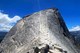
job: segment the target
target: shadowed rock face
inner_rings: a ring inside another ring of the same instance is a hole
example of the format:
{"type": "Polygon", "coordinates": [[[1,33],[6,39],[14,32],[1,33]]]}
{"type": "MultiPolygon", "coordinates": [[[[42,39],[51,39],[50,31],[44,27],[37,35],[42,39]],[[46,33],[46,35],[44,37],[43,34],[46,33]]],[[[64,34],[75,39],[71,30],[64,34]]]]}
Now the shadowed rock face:
{"type": "Polygon", "coordinates": [[[75,47],[76,46],[71,43],[73,42],[68,39],[69,37],[69,33],[67,28],[60,14],[57,10],[58,9],[47,9],[49,10],[45,10],[37,12],[31,15],[27,16],[18,22],[10,31],[6,36],[2,42],[1,41],[0,48],[0,52],[3,53],[79,53],[77,48],[75,47]]]}

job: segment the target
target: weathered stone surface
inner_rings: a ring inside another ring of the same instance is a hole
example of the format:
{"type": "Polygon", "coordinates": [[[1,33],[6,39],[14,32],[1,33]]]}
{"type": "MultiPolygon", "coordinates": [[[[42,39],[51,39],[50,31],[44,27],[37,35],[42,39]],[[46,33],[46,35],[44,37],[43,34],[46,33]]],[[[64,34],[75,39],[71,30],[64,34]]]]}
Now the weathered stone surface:
{"type": "Polygon", "coordinates": [[[78,49],[76,47],[72,42],[73,41],[69,40],[69,33],[67,28],[60,14],[57,10],[58,9],[47,9],[49,10],[45,10],[38,12],[37,12],[29,16],[27,16],[19,21],[10,31],[6,36],[2,42],[1,41],[0,48],[0,52],[3,53],[49,53],[47,52],[52,53],[79,53],[78,49]]]}

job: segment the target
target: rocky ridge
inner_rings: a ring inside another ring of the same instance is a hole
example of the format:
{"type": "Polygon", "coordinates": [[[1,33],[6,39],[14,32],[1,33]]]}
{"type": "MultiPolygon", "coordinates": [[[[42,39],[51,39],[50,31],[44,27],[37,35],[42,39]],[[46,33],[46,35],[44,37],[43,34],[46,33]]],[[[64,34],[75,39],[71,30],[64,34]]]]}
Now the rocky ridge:
{"type": "Polygon", "coordinates": [[[53,9],[49,9],[40,11],[28,16],[24,16],[26,17],[24,18],[19,21],[18,22],[10,31],[5,37],[1,43],[0,46],[0,53],[80,53],[78,49],[69,38],[70,38],[69,36],[70,34],[66,26],[62,17],[58,11],[58,9],[54,8],[53,9]]]}

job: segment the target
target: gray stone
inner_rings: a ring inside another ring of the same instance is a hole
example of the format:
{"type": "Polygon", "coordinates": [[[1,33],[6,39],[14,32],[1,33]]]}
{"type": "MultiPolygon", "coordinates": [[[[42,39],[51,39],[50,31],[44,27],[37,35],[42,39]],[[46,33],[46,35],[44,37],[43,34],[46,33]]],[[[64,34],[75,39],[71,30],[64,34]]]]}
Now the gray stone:
{"type": "Polygon", "coordinates": [[[25,16],[24,18],[19,21],[18,22],[10,31],[5,37],[1,43],[0,46],[0,52],[3,53],[40,53],[42,51],[47,50],[47,47],[44,45],[47,45],[51,48],[48,48],[49,51],[47,52],[58,53],[80,53],[78,50],[78,49],[69,38],[70,38],[69,35],[70,35],[68,30],[65,24],[63,19],[58,11],[58,9],[54,8],[53,9],[49,9],[40,11],[32,14],[32,15],[25,16]],[[36,46],[38,48],[35,50],[39,50],[36,52],[34,50],[36,46]],[[46,48],[44,49],[41,48],[46,48]]]}

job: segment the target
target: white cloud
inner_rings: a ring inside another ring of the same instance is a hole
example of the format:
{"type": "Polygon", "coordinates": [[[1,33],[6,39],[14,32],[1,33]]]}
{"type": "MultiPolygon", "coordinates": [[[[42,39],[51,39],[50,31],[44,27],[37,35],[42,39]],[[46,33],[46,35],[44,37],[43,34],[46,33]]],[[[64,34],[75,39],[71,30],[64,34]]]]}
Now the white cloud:
{"type": "Polygon", "coordinates": [[[70,29],[68,30],[71,31],[79,31],[80,30],[80,26],[77,26],[73,27],[70,29]]]}
{"type": "Polygon", "coordinates": [[[6,24],[1,24],[0,27],[1,25],[0,30],[1,31],[9,31],[12,27],[12,25],[6,25],[8,24],[4,25],[6,24]]]}
{"type": "Polygon", "coordinates": [[[16,15],[17,16],[12,17],[12,18],[8,16],[10,15],[7,14],[3,14],[5,13],[0,12],[0,31],[9,31],[17,21],[21,19],[21,17],[16,15]]]}

